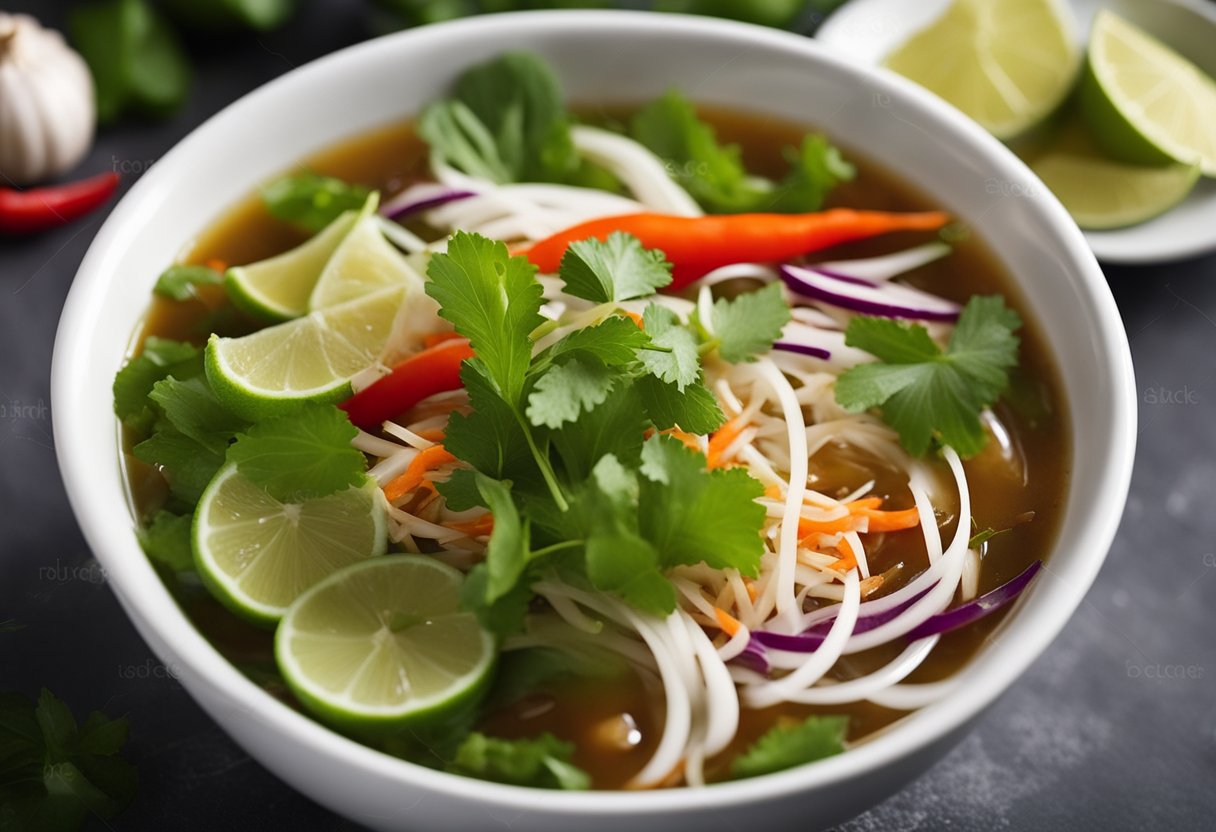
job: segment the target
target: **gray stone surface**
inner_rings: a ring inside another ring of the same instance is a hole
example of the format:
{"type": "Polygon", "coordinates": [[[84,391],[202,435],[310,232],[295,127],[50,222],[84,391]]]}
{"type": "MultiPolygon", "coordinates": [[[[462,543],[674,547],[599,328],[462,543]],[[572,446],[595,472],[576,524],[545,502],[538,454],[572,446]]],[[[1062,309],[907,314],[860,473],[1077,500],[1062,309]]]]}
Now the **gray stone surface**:
{"type": "MultiPolygon", "coordinates": [[[[1148,268],[1106,270],[1131,337],[1140,394],[1140,443],[1134,482],[1122,530],[1102,574],[1063,635],[953,753],[905,791],[844,826],[847,831],[959,829],[1077,830],[1209,828],[1216,806],[1216,515],[1216,255],[1186,262],[1148,268]]],[[[150,654],[108,590],[70,514],[55,463],[50,423],[49,367],[57,317],[73,275],[100,221],[102,215],[30,240],[0,240],[0,623],[12,618],[23,629],[0,628],[0,688],[34,694],[45,684],[81,712],[94,707],[131,716],[129,756],[139,767],[142,784],[135,804],[108,828],[138,831],[182,830],[355,829],[287,787],[249,758],[200,711],[150,654]]],[[[185,112],[166,124],[125,126],[104,132],[81,172],[120,169],[126,187],[190,129],[235,97],[308,60],[367,36],[362,4],[330,0],[314,2],[283,32],[193,48],[199,66],[193,96],[185,112]]],[[[17,2],[5,5],[60,23],[62,3],[17,2]]]]}

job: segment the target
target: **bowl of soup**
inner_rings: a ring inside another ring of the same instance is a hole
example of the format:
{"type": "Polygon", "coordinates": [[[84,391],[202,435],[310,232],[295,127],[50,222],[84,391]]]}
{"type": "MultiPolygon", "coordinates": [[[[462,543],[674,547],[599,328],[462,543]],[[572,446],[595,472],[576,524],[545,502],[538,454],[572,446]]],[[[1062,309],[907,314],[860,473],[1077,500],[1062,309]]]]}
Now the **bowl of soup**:
{"type": "Polygon", "coordinates": [[[479,18],[376,39],[292,72],[219,112],[162,159],[116,207],[85,258],[62,315],[52,374],[58,460],[76,516],[135,626],[201,706],[260,763],[318,802],[375,829],[477,828],[500,822],[540,829],[690,828],[764,821],[825,828],[883,799],[938,759],[1052,641],[1093,582],[1118,525],[1132,467],[1136,412],[1127,339],[1103,277],[1075,225],[1010,152],[954,111],[892,74],[845,64],[800,37],[721,21],[625,13],[557,12],[479,18]]]}

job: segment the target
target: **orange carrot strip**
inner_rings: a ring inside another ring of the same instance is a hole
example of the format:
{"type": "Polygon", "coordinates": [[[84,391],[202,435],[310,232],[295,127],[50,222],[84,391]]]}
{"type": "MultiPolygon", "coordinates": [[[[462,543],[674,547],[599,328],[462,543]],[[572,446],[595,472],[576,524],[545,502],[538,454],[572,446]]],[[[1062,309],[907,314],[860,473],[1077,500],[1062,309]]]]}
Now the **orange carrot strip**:
{"type": "Polygon", "coordinates": [[[445,464],[456,461],[456,457],[446,451],[442,445],[434,445],[419,452],[410,463],[405,472],[393,480],[384,487],[385,496],[391,502],[416,489],[422,482],[426,473],[445,464]]]}
{"type": "Polygon", "coordinates": [[[641,315],[626,309],[619,309],[620,312],[632,320],[639,329],[644,329],[644,323],[643,318],[641,315]]]}
{"type": "Polygon", "coordinates": [[[759,592],[754,581],[749,578],[743,578],[745,589],[750,600],[753,604],[756,602],[759,592]]]}
{"type": "Polygon", "coordinates": [[[493,531],[493,516],[488,513],[479,517],[469,521],[448,523],[444,524],[446,527],[463,533],[470,537],[489,536],[493,531]]]}
{"type": "Polygon", "coordinates": [[[718,623],[723,632],[732,637],[738,632],[741,625],[739,621],[722,609],[715,607],[714,612],[718,623]]]}
{"type": "Polygon", "coordinates": [[[707,456],[707,467],[711,469],[722,467],[722,455],[738,437],[747,423],[740,417],[735,417],[727,422],[709,437],[707,456]]]}
{"type": "Polygon", "coordinates": [[[766,487],[765,492],[765,496],[774,500],[782,500],[782,492],[780,487],[774,484],[766,487]]]}
{"type": "Polygon", "coordinates": [[[696,435],[685,432],[677,428],[672,428],[661,432],[665,435],[669,435],[679,440],[687,447],[695,451],[700,451],[700,444],[699,439],[696,435]]]}
{"type": "Polygon", "coordinates": [[[829,568],[841,571],[847,571],[857,566],[856,556],[851,546],[846,539],[842,537],[836,545],[837,550],[841,552],[843,556],[829,565],[829,568]]]}
{"type": "Polygon", "coordinates": [[[204,265],[218,272],[226,272],[228,268],[227,262],[218,258],[211,258],[206,261],[204,265]]]}
{"type": "Polygon", "coordinates": [[[882,505],[882,498],[876,497],[868,497],[849,502],[845,504],[846,508],[851,512],[857,512],[862,510],[877,509],[882,505]]]}
{"type": "Polygon", "coordinates": [[[853,515],[847,515],[840,518],[825,521],[799,518],[798,535],[801,541],[814,534],[833,535],[856,530],[857,526],[857,518],[853,515]]]}
{"type": "Polygon", "coordinates": [[[855,512],[855,516],[869,518],[867,533],[889,532],[909,529],[917,527],[920,523],[919,511],[914,507],[905,510],[885,511],[870,509],[860,509],[855,512]]]}
{"type": "Polygon", "coordinates": [[[437,427],[414,431],[414,434],[427,441],[440,442],[445,438],[445,429],[437,427]]]}

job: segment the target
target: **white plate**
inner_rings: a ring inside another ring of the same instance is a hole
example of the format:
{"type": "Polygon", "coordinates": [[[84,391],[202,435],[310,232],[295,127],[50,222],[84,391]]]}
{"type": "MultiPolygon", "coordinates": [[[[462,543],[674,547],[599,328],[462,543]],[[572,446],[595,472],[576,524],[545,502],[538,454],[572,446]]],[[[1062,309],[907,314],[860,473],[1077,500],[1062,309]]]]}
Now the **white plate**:
{"type": "MultiPolygon", "coordinates": [[[[1130,264],[1169,261],[1216,250],[1216,179],[1203,178],[1182,204],[1154,220],[1123,229],[1083,232],[1095,255],[1104,262],[1130,264]]],[[[927,25],[945,9],[952,0],[924,0],[914,3],[903,0],[851,0],[829,17],[816,33],[816,39],[831,49],[855,61],[877,64],[911,33],[927,25]]],[[[1194,0],[1068,0],[1077,22],[1078,37],[1087,39],[1091,21],[1098,9],[1107,7],[1162,40],[1210,74],[1216,77],[1216,4],[1194,0]]]]}

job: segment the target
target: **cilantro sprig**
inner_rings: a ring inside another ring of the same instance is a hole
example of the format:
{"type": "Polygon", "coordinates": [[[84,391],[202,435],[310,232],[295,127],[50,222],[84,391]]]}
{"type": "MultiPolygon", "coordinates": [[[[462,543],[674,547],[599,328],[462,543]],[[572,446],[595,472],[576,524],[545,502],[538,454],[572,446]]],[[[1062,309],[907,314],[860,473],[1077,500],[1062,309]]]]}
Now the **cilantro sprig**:
{"type": "Polygon", "coordinates": [[[846,332],[846,344],[869,352],[880,361],[848,369],[837,379],[835,391],[837,402],[848,411],[859,412],[878,406],[885,421],[898,431],[901,443],[912,455],[924,455],[933,440],[951,447],[964,457],[980,452],[988,439],[980,417],[981,411],[995,403],[1009,385],[1009,370],[1016,365],[1019,340],[1015,333],[1021,326],[1021,318],[998,296],[974,296],[964,308],[944,350],[936,343],[923,325],[861,315],[852,319],[846,332]]]}
{"type": "Polygon", "coordinates": [[[848,718],[844,716],[824,716],[814,715],[795,725],[777,725],[763,735],[731,764],[731,774],[736,778],[748,778],[781,771],[841,753],[844,749],[844,742],[847,732],[848,718]]]}
{"type": "Polygon", "coordinates": [[[719,427],[725,418],[704,382],[700,356],[716,349],[723,360],[749,360],[770,345],[789,316],[778,291],[724,302],[715,307],[716,338],[706,342],[695,325],[653,301],[644,309],[641,326],[613,312],[612,304],[647,297],[670,281],[670,264],[626,234],[579,243],[563,259],[559,274],[571,295],[605,306],[602,320],[569,332],[543,350],[534,350],[534,338],[549,330],[539,313],[542,299],[534,268],[524,257],[511,257],[504,244],[460,231],[450,241],[446,252],[432,257],[427,290],[456,331],[469,339],[476,357],[465,362],[462,374],[473,412],[451,416],[444,446],[476,470],[454,476],[440,487],[451,508],[489,507],[496,521],[484,563],[474,568],[465,586],[466,601],[490,628],[504,634],[520,626],[536,578],[551,571],[619,596],[643,612],[670,613],[677,599],[665,571],[677,565],[705,562],[755,575],[763,551],[761,487],[742,470],[707,470],[705,457],[670,437],[644,434],[676,427],[705,434],[719,427]]]}

